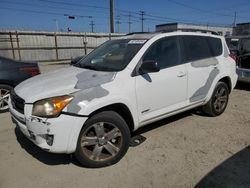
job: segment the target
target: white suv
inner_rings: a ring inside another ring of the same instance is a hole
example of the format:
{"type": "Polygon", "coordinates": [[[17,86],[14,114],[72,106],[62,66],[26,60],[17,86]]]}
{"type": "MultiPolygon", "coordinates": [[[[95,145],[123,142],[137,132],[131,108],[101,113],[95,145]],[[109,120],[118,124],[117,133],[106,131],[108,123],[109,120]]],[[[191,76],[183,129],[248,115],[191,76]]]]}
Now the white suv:
{"type": "Polygon", "coordinates": [[[217,116],[224,112],[228,102],[229,94],[235,86],[237,78],[235,61],[229,56],[229,51],[224,38],[216,35],[191,32],[173,32],[167,33],[132,34],[117,40],[109,40],[88,55],[79,60],[74,66],[34,77],[20,84],[12,91],[9,103],[12,117],[20,129],[31,141],[44,150],[55,153],[74,153],[82,165],[89,167],[101,167],[116,163],[123,157],[128,150],[131,132],[143,126],[189,109],[201,106],[204,112],[210,116],[217,116]]]}

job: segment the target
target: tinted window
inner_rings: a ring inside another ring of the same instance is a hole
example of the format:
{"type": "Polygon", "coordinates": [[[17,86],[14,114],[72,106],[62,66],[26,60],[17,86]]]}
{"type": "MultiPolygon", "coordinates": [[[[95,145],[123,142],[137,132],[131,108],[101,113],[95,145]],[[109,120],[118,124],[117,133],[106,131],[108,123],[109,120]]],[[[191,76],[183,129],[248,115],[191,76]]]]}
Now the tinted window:
{"type": "Polygon", "coordinates": [[[206,39],[206,37],[196,36],[183,36],[183,44],[186,58],[186,61],[193,61],[197,60],[211,57],[212,55],[206,39]]]}
{"type": "Polygon", "coordinates": [[[218,56],[222,54],[222,46],[221,39],[218,38],[208,37],[207,38],[209,45],[210,48],[213,56],[218,56]]]}
{"type": "Polygon", "coordinates": [[[145,54],[143,58],[144,62],[146,60],[153,60],[157,62],[160,67],[160,69],[163,69],[169,67],[174,66],[179,64],[179,55],[178,46],[177,37],[166,37],[168,38],[161,39],[157,41],[153,44],[152,45],[145,54]]]}
{"type": "Polygon", "coordinates": [[[241,45],[241,49],[240,49],[243,54],[246,53],[250,53],[250,38],[244,38],[243,40],[242,38],[241,45]]]}
{"type": "Polygon", "coordinates": [[[88,55],[76,63],[74,66],[80,67],[82,68],[91,69],[99,71],[119,71],[124,69],[128,64],[131,60],[141,48],[146,41],[147,40],[135,40],[125,39],[121,39],[119,40],[111,40],[106,42],[99,47],[97,48],[88,55]]]}

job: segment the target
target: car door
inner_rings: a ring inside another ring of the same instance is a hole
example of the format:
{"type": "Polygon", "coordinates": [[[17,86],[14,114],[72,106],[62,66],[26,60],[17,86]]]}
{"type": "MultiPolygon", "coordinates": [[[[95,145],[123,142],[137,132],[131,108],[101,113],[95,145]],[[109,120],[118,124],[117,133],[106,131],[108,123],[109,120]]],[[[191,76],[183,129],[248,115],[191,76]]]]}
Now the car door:
{"type": "Polygon", "coordinates": [[[181,63],[179,43],[179,40],[177,36],[167,37],[159,40],[153,43],[148,49],[143,56],[141,60],[141,64],[146,61],[156,61],[160,69],[160,72],[149,73],[141,75],[136,76],[136,88],[137,104],[139,117],[139,121],[143,124],[143,122],[149,121],[152,119],[157,118],[177,109],[183,107],[185,102],[187,98],[187,73],[186,66],[181,63]]]}
{"type": "Polygon", "coordinates": [[[218,62],[217,58],[213,56],[212,48],[210,48],[209,41],[211,37],[199,36],[195,36],[190,35],[190,36],[181,36],[182,42],[182,48],[183,56],[185,56],[185,61],[187,66],[188,74],[188,99],[190,104],[202,102],[206,97],[212,85],[215,78],[219,73],[218,62]]]}

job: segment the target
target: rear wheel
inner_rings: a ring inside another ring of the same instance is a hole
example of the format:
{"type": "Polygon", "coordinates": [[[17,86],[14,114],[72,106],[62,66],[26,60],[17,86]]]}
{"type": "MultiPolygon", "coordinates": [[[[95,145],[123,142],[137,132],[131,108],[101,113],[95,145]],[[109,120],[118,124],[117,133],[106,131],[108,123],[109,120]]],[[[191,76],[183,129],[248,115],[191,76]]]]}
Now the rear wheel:
{"type": "Polygon", "coordinates": [[[223,113],[225,110],[227,106],[229,97],[229,90],[227,84],[223,82],[218,82],[213,93],[211,98],[207,104],[202,108],[203,112],[210,116],[212,116],[214,117],[219,115],[223,113]]]}
{"type": "Polygon", "coordinates": [[[128,127],[125,121],[118,113],[111,111],[104,111],[93,116],[86,122],[79,136],[78,141],[77,147],[75,155],[79,162],[84,166],[94,168],[102,167],[110,165],[118,162],[126,153],[129,147],[130,136],[130,132],[128,127]]]}
{"type": "Polygon", "coordinates": [[[8,105],[8,101],[10,93],[10,92],[13,88],[12,87],[8,85],[0,84],[0,113],[2,113],[8,111],[9,107],[8,105]]]}

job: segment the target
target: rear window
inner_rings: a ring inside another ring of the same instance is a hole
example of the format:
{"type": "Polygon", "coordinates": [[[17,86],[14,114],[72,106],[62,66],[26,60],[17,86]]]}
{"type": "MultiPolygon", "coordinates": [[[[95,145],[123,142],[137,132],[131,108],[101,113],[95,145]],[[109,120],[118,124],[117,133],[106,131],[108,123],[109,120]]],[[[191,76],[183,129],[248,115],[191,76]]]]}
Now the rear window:
{"type": "Polygon", "coordinates": [[[218,56],[222,54],[222,44],[221,39],[217,38],[209,37],[207,37],[207,40],[212,53],[212,56],[218,56]]]}
{"type": "Polygon", "coordinates": [[[196,36],[183,36],[183,42],[185,54],[186,58],[184,59],[187,61],[193,61],[202,59],[211,57],[212,56],[211,51],[209,47],[208,43],[206,39],[206,37],[196,36]]]}

